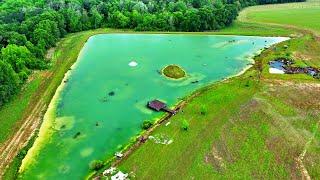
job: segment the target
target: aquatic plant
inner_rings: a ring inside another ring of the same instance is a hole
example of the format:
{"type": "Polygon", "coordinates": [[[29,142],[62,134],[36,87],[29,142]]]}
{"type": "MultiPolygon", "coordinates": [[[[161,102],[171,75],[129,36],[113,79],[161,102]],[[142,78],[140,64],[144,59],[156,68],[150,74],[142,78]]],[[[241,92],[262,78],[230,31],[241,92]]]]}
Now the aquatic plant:
{"type": "Polygon", "coordinates": [[[90,162],[89,166],[91,170],[98,170],[102,168],[103,166],[103,162],[100,160],[94,160],[90,162]]]}
{"type": "Polygon", "coordinates": [[[145,130],[146,130],[150,128],[153,124],[153,122],[149,120],[146,120],[142,123],[141,128],[145,130]]]}

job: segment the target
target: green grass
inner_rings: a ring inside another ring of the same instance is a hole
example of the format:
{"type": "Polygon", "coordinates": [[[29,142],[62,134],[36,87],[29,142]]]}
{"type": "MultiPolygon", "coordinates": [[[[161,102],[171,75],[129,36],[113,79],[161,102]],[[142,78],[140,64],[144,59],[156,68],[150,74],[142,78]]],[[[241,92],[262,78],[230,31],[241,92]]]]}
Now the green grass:
{"type": "Polygon", "coordinates": [[[248,22],[265,23],[271,23],[275,24],[295,26],[304,29],[311,30],[317,33],[320,33],[320,25],[319,21],[320,17],[320,1],[312,1],[310,2],[297,3],[279,4],[256,6],[250,7],[241,12],[239,17],[240,21],[248,22]]]}
{"type": "Polygon", "coordinates": [[[13,98],[10,102],[4,105],[0,110],[0,125],[1,123],[0,130],[0,144],[2,143],[18,129],[21,122],[22,121],[18,121],[21,120],[25,112],[25,109],[28,107],[30,100],[39,87],[41,80],[41,76],[38,74],[40,73],[36,73],[32,75],[32,80],[24,86],[21,92],[13,98]]]}
{"type": "Polygon", "coordinates": [[[262,24],[249,22],[245,22],[235,21],[232,25],[216,32],[214,33],[217,34],[221,34],[240,35],[261,36],[288,36],[292,35],[296,33],[296,31],[292,30],[292,29],[275,26],[270,25],[266,26],[262,24]]]}

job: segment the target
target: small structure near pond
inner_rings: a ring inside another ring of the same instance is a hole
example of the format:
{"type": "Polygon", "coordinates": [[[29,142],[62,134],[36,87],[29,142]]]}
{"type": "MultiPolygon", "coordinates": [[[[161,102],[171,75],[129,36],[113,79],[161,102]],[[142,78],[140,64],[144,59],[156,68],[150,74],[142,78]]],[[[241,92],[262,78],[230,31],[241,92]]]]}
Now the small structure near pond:
{"type": "Polygon", "coordinates": [[[157,99],[150,101],[149,101],[147,105],[150,109],[154,110],[160,112],[158,111],[163,111],[168,112],[174,115],[176,114],[176,111],[174,110],[169,109],[165,103],[159,100],[155,100],[157,99]]]}
{"type": "Polygon", "coordinates": [[[111,175],[116,172],[116,168],[114,167],[109,167],[111,168],[107,169],[103,172],[103,176],[106,176],[111,175]]]}
{"type": "Polygon", "coordinates": [[[124,155],[120,152],[116,152],[115,155],[118,159],[121,159],[123,156],[124,155]]]}
{"type": "Polygon", "coordinates": [[[280,58],[273,61],[270,61],[269,64],[270,68],[269,69],[269,73],[274,74],[307,74],[317,79],[320,79],[320,70],[319,68],[311,67],[299,67],[293,66],[294,62],[291,60],[289,60],[284,58],[280,58]]]}

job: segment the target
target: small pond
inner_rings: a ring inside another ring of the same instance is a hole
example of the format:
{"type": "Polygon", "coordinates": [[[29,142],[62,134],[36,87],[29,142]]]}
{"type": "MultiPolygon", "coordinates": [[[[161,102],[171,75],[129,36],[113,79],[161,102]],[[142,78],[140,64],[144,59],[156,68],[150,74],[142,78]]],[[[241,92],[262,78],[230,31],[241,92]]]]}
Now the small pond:
{"type": "Polygon", "coordinates": [[[146,104],[149,100],[158,99],[165,101],[169,106],[174,106],[182,98],[202,87],[239,73],[251,63],[250,57],[263,48],[285,40],[287,38],[275,37],[218,36],[208,35],[186,35],[178,34],[174,35],[152,34],[105,34],[91,37],[87,42],[82,50],[77,62],[72,68],[64,81],[57,91],[46,113],[38,138],[26,157],[21,168],[23,179],[82,179],[88,174],[90,161],[97,159],[106,159],[112,157],[119,147],[128,143],[132,137],[141,131],[140,126],[144,120],[155,120],[161,117],[164,113],[156,113],[146,108],[146,104]],[[187,73],[187,77],[177,80],[166,78],[159,73],[163,67],[170,64],[176,64],[182,67],[187,73]]]}

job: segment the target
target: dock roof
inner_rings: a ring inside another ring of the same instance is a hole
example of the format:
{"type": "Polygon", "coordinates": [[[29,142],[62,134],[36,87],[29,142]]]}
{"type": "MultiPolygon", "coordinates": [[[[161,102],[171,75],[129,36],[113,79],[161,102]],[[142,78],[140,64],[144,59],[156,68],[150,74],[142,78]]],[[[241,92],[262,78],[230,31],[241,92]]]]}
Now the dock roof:
{"type": "Polygon", "coordinates": [[[148,107],[157,111],[159,111],[165,108],[166,108],[166,104],[165,103],[158,100],[153,100],[148,102],[148,107]]]}

